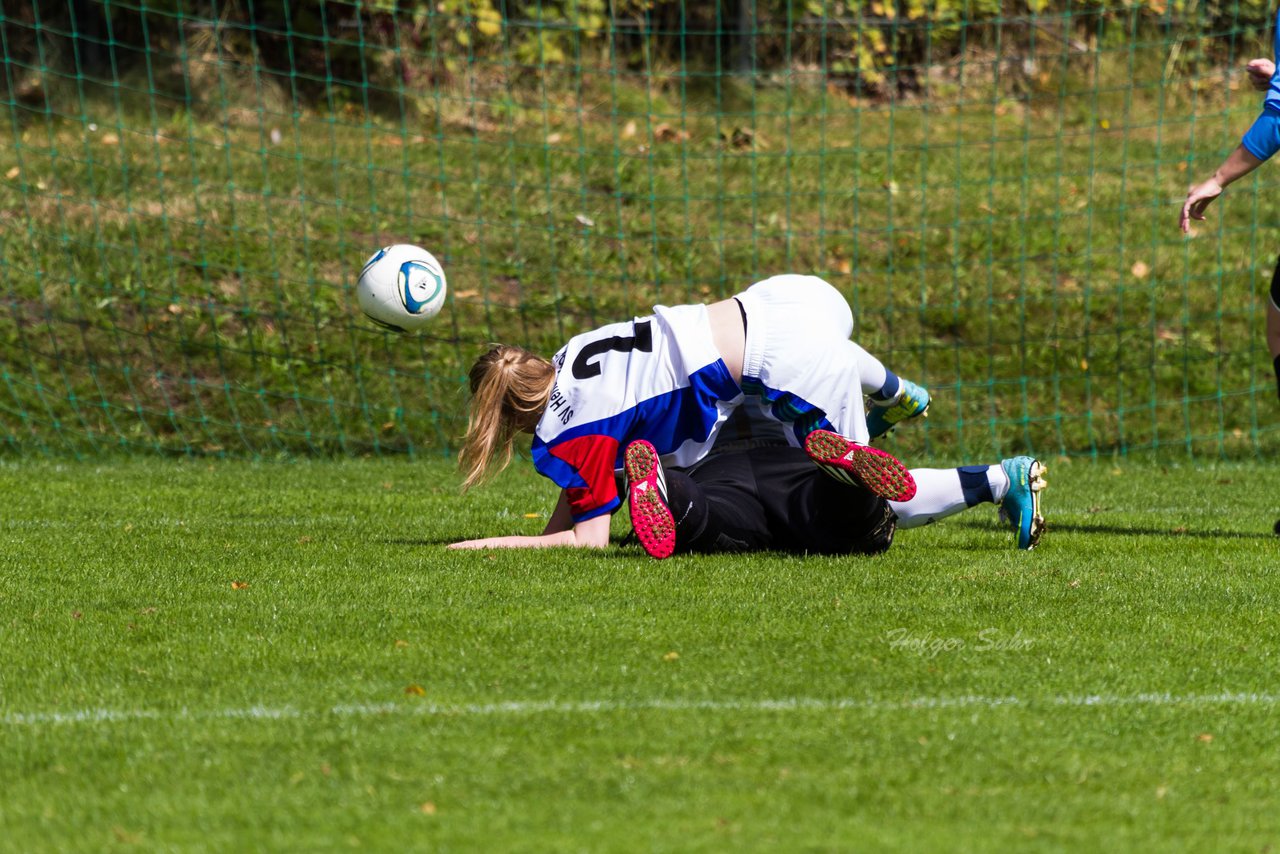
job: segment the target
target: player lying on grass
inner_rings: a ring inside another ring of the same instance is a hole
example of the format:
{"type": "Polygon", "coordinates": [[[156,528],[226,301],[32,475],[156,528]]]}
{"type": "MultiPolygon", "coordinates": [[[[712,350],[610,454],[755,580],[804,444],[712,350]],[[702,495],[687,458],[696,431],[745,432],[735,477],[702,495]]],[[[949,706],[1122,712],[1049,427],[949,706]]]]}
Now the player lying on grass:
{"type": "Polygon", "coordinates": [[[761,281],[735,297],[708,305],[656,306],[653,314],[574,336],[550,361],[516,347],[498,346],[480,358],[471,370],[471,415],[461,457],[467,488],[481,481],[494,464],[507,465],[516,433],[533,433],[532,460],[537,470],[561,487],[560,500],[543,535],[499,537],[457,543],[455,547],[607,546],[610,516],[621,504],[613,474],[623,466],[623,450],[635,439],[646,439],[673,465],[689,466],[706,455],[726,417],[746,399],[753,398],[770,418],[789,424],[787,440],[798,447],[816,429],[828,430],[853,440],[840,459],[828,460],[829,466],[888,499],[906,500],[916,489],[906,468],[890,455],[865,445],[903,419],[923,414],[930,403],[927,391],[894,375],[878,360],[851,340],[854,317],[845,299],[825,281],[814,276],[782,275],[761,281]],[[864,394],[874,402],[870,415],[864,409],[864,394]]]}
{"type": "MultiPolygon", "coordinates": [[[[1032,549],[1046,527],[1039,507],[1046,469],[1031,456],[1014,457],[996,465],[941,469],[912,469],[919,490],[908,502],[888,501],[865,488],[822,476],[805,452],[783,444],[715,453],[689,469],[664,468],[653,445],[641,439],[628,446],[625,455],[628,501],[636,537],[649,556],[660,559],[682,552],[700,553],[765,549],[828,554],[875,554],[890,548],[896,528],[916,528],[986,502],[996,503],[1016,531],[1018,548],[1032,549]]],[[[840,445],[849,441],[829,433],[822,441],[840,445]]]]}
{"type": "MultiPolygon", "coordinates": [[[[1237,147],[1209,178],[1190,189],[1181,211],[1180,226],[1184,233],[1190,233],[1192,220],[1203,220],[1205,209],[1222,194],[1225,187],[1254,170],[1280,150],[1280,78],[1274,61],[1264,58],[1250,60],[1246,68],[1254,88],[1265,92],[1263,111],[1246,133],[1237,147]]],[[[1271,282],[1267,307],[1266,336],[1280,395],[1280,258],[1271,282]]],[[[1280,59],[1280,11],[1278,11],[1274,35],[1273,53],[1280,59]]]]}

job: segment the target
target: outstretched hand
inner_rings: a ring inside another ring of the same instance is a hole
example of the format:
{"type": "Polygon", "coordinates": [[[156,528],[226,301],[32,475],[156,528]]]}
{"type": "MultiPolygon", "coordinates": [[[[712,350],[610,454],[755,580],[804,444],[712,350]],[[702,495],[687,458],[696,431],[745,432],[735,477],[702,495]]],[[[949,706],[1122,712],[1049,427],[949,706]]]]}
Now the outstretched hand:
{"type": "Polygon", "coordinates": [[[1212,178],[1190,188],[1181,211],[1180,222],[1180,228],[1185,235],[1191,233],[1191,220],[1204,221],[1204,210],[1223,192],[1223,188],[1216,179],[1212,178]]]}
{"type": "Polygon", "coordinates": [[[1272,60],[1264,58],[1258,58],[1250,61],[1246,66],[1251,85],[1257,90],[1265,91],[1269,88],[1270,82],[1275,73],[1275,64],[1272,60]]]}

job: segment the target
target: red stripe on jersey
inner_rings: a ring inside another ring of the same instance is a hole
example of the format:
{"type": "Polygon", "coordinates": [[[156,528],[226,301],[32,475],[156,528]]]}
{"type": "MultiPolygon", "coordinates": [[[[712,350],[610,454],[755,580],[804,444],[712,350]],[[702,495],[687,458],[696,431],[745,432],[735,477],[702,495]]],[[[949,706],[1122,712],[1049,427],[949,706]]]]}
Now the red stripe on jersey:
{"type": "Polygon", "coordinates": [[[615,463],[618,451],[618,440],[612,437],[598,434],[578,437],[548,448],[550,454],[572,466],[585,482],[585,486],[566,488],[566,495],[572,515],[576,521],[618,501],[617,489],[614,474],[615,463]]]}

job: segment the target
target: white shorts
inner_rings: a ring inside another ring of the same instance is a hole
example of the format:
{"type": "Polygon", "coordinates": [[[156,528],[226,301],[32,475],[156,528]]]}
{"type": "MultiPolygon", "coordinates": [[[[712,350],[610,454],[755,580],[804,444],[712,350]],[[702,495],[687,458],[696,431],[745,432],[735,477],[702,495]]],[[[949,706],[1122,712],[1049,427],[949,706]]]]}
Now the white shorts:
{"type": "Polygon", "coordinates": [[[755,396],[765,416],[790,424],[786,433],[790,443],[802,447],[805,436],[814,429],[829,429],[857,442],[869,442],[864,406],[864,394],[859,374],[859,354],[866,353],[850,339],[854,321],[847,300],[827,282],[815,276],[787,274],[763,280],[734,297],[743,305],[747,322],[742,384],[744,393],[755,396]]]}

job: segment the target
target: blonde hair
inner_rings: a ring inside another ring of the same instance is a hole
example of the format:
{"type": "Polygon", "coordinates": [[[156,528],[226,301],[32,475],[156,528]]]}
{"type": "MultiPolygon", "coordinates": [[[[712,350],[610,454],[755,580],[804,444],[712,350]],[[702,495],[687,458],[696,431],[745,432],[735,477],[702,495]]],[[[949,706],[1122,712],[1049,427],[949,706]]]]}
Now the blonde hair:
{"type": "Polygon", "coordinates": [[[496,459],[500,457],[499,472],[510,463],[515,435],[520,432],[533,430],[545,409],[555,382],[555,371],[551,362],[519,347],[496,345],[476,361],[469,374],[472,397],[466,434],[459,460],[459,466],[464,475],[463,486],[464,491],[487,479],[496,459]]]}

